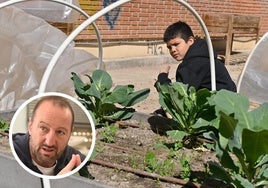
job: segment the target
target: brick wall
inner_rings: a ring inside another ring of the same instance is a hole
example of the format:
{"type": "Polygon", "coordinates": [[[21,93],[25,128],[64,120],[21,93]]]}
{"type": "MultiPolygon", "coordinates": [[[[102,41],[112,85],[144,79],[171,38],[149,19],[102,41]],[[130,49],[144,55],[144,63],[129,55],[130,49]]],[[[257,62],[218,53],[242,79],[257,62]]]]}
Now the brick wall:
{"type": "MultiPolygon", "coordinates": [[[[196,19],[186,8],[175,1],[169,0],[133,0],[133,1],[126,3],[120,7],[115,8],[106,15],[101,17],[95,21],[102,37],[103,41],[129,41],[152,40],[162,40],[162,36],[165,29],[168,25],[178,20],[186,21],[192,28],[195,34],[196,35],[200,35],[202,31],[201,28],[196,19]]],[[[268,31],[268,0],[187,0],[188,3],[197,11],[200,16],[202,13],[237,14],[248,15],[261,17],[261,25],[260,36],[261,36],[268,31]]],[[[79,0],[81,8],[91,16],[109,4],[109,2],[113,2],[117,0],[79,0]]],[[[82,31],[76,38],[76,40],[83,41],[95,41],[97,37],[92,26],[90,26],[82,31]]],[[[82,15],[79,21],[75,23],[75,27],[84,21],[84,17],[82,15]]]]}

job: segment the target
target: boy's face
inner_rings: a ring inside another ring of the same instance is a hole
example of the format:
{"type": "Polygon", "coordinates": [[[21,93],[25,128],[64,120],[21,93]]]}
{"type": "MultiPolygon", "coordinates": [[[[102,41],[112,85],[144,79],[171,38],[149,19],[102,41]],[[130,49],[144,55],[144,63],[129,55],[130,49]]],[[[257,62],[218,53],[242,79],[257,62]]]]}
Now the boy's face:
{"type": "Polygon", "coordinates": [[[166,43],[168,49],[171,56],[178,61],[182,60],[186,54],[189,48],[194,42],[194,38],[192,37],[189,38],[187,42],[185,42],[182,38],[178,37],[175,38],[170,40],[166,43]]]}

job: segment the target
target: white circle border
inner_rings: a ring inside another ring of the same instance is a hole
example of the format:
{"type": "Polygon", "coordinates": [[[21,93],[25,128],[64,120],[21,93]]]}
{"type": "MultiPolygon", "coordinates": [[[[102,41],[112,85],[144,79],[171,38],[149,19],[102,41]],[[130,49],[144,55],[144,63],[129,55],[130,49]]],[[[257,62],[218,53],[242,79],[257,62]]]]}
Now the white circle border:
{"type": "Polygon", "coordinates": [[[16,160],[20,165],[22,167],[28,172],[31,174],[40,178],[49,179],[60,179],[72,175],[80,170],[89,160],[93,152],[95,146],[96,138],[96,133],[94,120],[89,112],[78,100],[71,96],[63,93],[55,92],[48,92],[44,93],[38,94],[30,98],[23,103],[16,111],[13,117],[12,118],[10,125],[9,138],[9,143],[12,153],[16,160]],[[54,176],[43,175],[39,173],[35,172],[27,167],[19,158],[15,150],[13,143],[12,134],[14,133],[12,132],[14,125],[15,121],[17,117],[24,108],[31,102],[45,96],[58,96],[63,97],[70,100],[80,107],[83,110],[87,117],[90,123],[92,133],[91,145],[88,153],[86,157],[82,163],[77,167],[73,170],[67,173],[60,175],[52,175],[54,176]]]}

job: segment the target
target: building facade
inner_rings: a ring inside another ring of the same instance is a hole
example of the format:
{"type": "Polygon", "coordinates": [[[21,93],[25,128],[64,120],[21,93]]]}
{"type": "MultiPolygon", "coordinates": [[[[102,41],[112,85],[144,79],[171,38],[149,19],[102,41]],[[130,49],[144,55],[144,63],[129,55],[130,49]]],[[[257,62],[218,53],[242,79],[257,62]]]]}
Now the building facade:
{"type": "MultiPolygon", "coordinates": [[[[198,22],[192,13],[176,1],[170,0],[134,0],[115,8],[105,15],[95,21],[104,42],[111,41],[124,42],[147,41],[162,40],[163,32],[168,25],[176,21],[181,20],[187,22],[193,29],[195,35],[198,36],[202,35],[202,29],[198,22]]],[[[259,35],[261,36],[268,31],[268,0],[190,0],[185,1],[198,12],[199,15],[206,14],[236,14],[249,16],[261,17],[259,35]]],[[[79,0],[80,7],[91,16],[105,7],[116,1],[117,0],[79,0]]],[[[76,37],[75,41],[86,42],[93,42],[97,40],[95,32],[92,26],[85,29],[76,37]]],[[[75,28],[85,20],[84,16],[80,16],[79,20],[74,23],[72,28],[75,28]]]]}

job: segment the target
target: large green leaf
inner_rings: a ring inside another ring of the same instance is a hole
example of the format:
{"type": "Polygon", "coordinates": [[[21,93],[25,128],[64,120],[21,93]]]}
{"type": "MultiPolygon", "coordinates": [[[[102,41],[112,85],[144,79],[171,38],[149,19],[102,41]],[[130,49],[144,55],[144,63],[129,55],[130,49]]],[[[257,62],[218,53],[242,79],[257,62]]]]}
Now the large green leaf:
{"type": "Polygon", "coordinates": [[[166,134],[176,141],[179,141],[183,140],[184,137],[188,135],[185,131],[173,130],[169,131],[167,131],[166,134]]]}
{"type": "Polygon", "coordinates": [[[259,132],[251,131],[253,130],[244,129],[242,135],[242,145],[245,155],[246,153],[247,159],[251,165],[254,165],[261,155],[268,154],[268,130],[264,130],[259,132]]]}
{"type": "Polygon", "coordinates": [[[132,93],[127,96],[127,100],[121,103],[118,103],[121,105],[125,107],[129,107],[134,105],[146,99],[148,96],[150,92],[150,89],[146,88],[146,89],[139,90],[132,93]]]}
{"type": "Polygon", "coordinates": [[[200,89],[202,90],[198,90],[196,93],[196,104],[199,106],[201,106],[207,103],[209,96],[210,98],[212,94],[211,91],[210,91],[207,89],[200,89]]]}
{"type": "Polygon", "coordinates": [[[268,130],[267,121],[268,123],[268,103],[264,103],[257,108],[249,112],[249,114],[252,118],[254,123],[253,122],[251,126],[250,125],[250,129],[258,131],[263,130],[268,130]]]}
{"type": "Polygon", "coordinates": [[[108,118],[111,118],[115,120],[123,120],[130,119],[133,115],[135,111],[135,109],[131,108],[127,108],[119,109],[118,107],[117,111],[112,114],[113,115],[108,116],[108,118]]]}
{"type": "Polygon", "coordinates": [[[219,133],[226,138],[229,138],[234,136],[234,131],[238,121],[233,118],[234,117],[229,116],[222,112],[219,112],[221,116],[220,116],[219,133]]]}
{"type": "Polygon", "coordinates": [[[83,82],[80,78],[76,73],[72,72],[71,74],[72,74],[71,80],[72,78],[74,85],[76,94],[80,97],[84,97],[83,96],[85,93],[84,89],[83,89],[85,84],[83,82]]]}
{"type": "Polygon", "coordinates": [[[179,91],[177,91],[170,87],[170,92],[169,90],[171,100],[172,106],[177,112],[177,113],[187,115],[187,111],[188,109],[184,107],[189,106],[189,104],[186,104],[186,102],[187,98],[185,96],[185,98],[181,95],[179,91]]]}
{"type": "Polygon", "coordinates": [[[123,109],[117,108],[121,103],[124,107],[128,107],[138,103],[147,98],[151,89],[146,89],[134,92],[134,85],[129,84],[125,86],[117,86],[111,91],[113,84],[111,77],[106,71],[102,70],[96,70],[92,72],[92,76],[86,75],[90,81],[88,84],[84,84],[82,80],[74,73],[72,73],[72,79],[74,83],[75,87],[75,91],[82,102],[82,104],[96,116],[95,118],[98,123],[103,123],[112,119],[117,120],[121,120],[130,118],[135,110],[134,109],[122,108],[123,109]],[[105,117],[110,118],[105,120],[105,117]]]}
{"type": "Polygon", "coordinates": [[[102,70],[95,70],[92,74],[92,79],[93,81],[96,85],[99,91],[110,90],[112,87],[113,83],[111,77],[106,71],[102,70]]]}
{"type": "Polygon", "coordinates": [[[189,96],[188,97],[187,89],[187,85],[178,83],[179,82],[176,82],[171,85],[172,86],[168,85],[168,90],[170,94],[172,101],[173,104],[175,108],[178,112],[179,113],[184,113],[190,108],[186,109],[185,108],[185,107],[189,107],[189,104],[186,104],[186,101],[189,96]]]}
{"type": "MultiPolygon", "coordinates": [[[[238,131],[241,134],[243,129],[245,128],[249,128],[252,126],[253,120],[248,111],[249,109],[249,99],[244,96],[240,94],[225,90],[221,90],[218,92],[208,100],[211,105],[215,105],[216,114],[221,117],[221,112],[225,114],[228,116],[232,117],[237,120],[238,131]]],[[[241,135],[237,135],[240,136],[242,136],[241,135]]]]}
{"type": "Polygon", "coordinates": [[[125,102],[128,98],[127,94],[128,92],[128,86],[116,86],[110,94],[108,95],[107,96],[103,101],[103,103],[120,103],[118,104],[125,102]]]}
{"type": "Polygon", "coordinates": [[[104,115],[109,115],[113,114],[116,109],[116,106],[114,104],[110,103],[101,103],[98,107],[98,112],[104,115]]]}
{"type": "Polygon", "coordinates": [[[90,96],[92,96],[99,99],[100,101],[102,97],[101,95],[101,91],[100,91],[95,83],[92,83],[89,89],[85,91],[85,95],[90,96]]]}
{"type": "Polygon", "coordinates": [[[177,127],[176,129],[181,130],[183,130],[185,120],[182,118],[184,117],[182,111],[177,107],[172,104],[173,100],[172,98],[171,100],[171,96],[169,92],[169,90],[168,92],[170,86],[165,84],[166,85],[161,85],[157,84],[158,88],[159,100],[159,102],[162,108],[166,110],[166,112],[170,114],[171,115],[173,120],[177,122],[178,122],[177,127]]]}
{"type": "Polygon", "coordinates": [[[203,127],[209,126],[212,124],[210,122],[205,120],[201,118],[199,118],[191,127],[194,129],[199,129],[203,127]]]}
{"type": "Polygon", "coordinates": [[[215,162],[209,162],[209,169],[212,174],[212,178],[219,180],[224,181],[225,184],[229,184],[233,181],[231,177],[225,169],[220,166],[220,165],[215,162]]]}
{"type": "MultiPolygon", "coordinates": [[[[187,84],[183,84],[179,82],[175,82],[170,85],[175,89],[175,90],[179,92],[180,96],[188,96],[187,89],[188,91],[188,85],[187,84]]],[[[193,90],[193,87],[192,88],[193,90]]]]}
{"type": "Polygon", "coordinates": [[[231,114],[238,112],[238,113],[242,111],[243,112],[247,112],[249,108],[249,99],[244,96],[240,94],[225,90],[224,89],[219,91],[210,99],[209,100],[211,104],[212,105],[216,105],[216,107],[215,107],[217,112],[221,111],[228,115],[231,114]]]}
{"type": "Polygon", "coordinates": [[[134,85],[130,84],[124,86],[128,87],[127,88],[127,93],[130,94],[130,93],[134,92],[134,85]]]}

